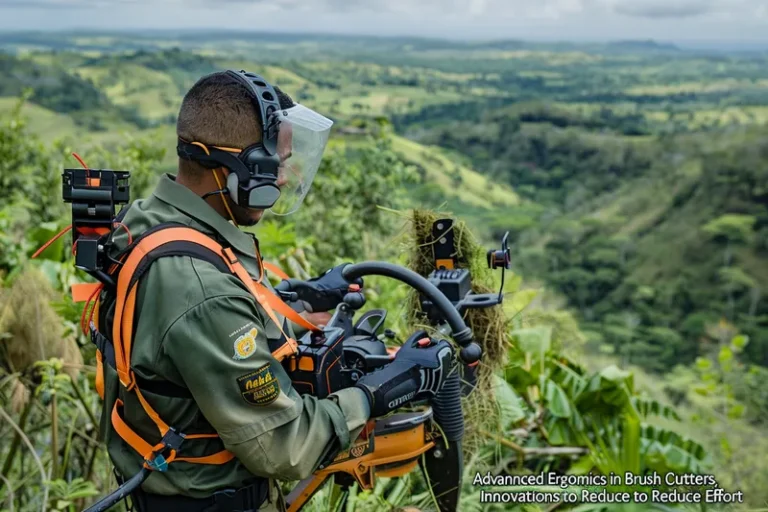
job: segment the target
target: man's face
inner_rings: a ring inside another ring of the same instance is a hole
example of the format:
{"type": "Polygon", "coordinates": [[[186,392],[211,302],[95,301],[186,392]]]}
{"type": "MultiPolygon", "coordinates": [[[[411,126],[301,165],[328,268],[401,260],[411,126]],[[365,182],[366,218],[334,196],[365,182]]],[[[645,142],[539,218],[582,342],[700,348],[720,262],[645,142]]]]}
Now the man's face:
{"type": "MultiPolygon", "coordinates": [[[[291,124],[287,122],[283,122],[280,127],[277,145],[277,153],[280,158],[280,163],[278,169],[278,175],[276,185],[281,189],[288,181],[287,173],[290,172],[285,162],[292,156],[292,128],[291,124]]],[[[257,224],[263,215],[264,209],[253,209],[233,204],[232,207],[233,214],[238,224],[244,226],[252,226],[257,224]]]]}

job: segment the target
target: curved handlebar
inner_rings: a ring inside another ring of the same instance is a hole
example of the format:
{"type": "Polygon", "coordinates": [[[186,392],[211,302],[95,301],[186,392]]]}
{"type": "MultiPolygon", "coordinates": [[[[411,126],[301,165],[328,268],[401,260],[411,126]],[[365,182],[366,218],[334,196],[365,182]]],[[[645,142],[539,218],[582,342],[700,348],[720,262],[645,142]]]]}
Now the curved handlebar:
{"type": "Polygon", "coordinates": [[[461,346],[460,357],[465,364],[472,364],[478,362],[482,355],[482,348],[473,341],[473,335],[471,329],[466,324],[458,311],[439,289],[425,278],[412,270],[388,262],[370,261],[346,265],[341,273],[346,280],[351,281],[357,278],[372,275],[378,275],[392,278],[410,286],[428,298],[443,314],[451,329],[453,339],[461,346]]]}

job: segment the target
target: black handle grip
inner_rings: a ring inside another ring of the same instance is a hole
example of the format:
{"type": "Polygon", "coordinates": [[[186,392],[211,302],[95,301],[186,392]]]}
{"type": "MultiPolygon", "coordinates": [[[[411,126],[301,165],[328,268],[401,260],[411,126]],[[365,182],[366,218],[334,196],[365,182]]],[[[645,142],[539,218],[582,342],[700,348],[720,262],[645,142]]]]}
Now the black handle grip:
{"type": "Polygon", "coordinates": [[[462,348],[460,356],[465,363],[470,364],[477,362],[482,355],[482,348],[474,342],[471,329],[467,327],[461,315],[447,297],[433,284],[417,273],[401,266],[386,262],[371,261],[347,265],[343,270],[342,274],[348,281],[369,275],[380,275],[398,280],[410,286],[430,300],[444,315],[452,331],[452,337],[462,348]]]}
{"type": "Polygon", "coordinates": [[[460,349],[460,357],[467,365],[471,365],[478,362],[482,356],[482,349],[476,342],[472,342],[460,349]]]}
{"type": "Polygon", "coordinates": [[[461,384],[458,369],[456,367],[447,378],[440,390],[432,400],[432,404],[435,420],[442,430],[447,440],[451,442],[455,442],[461,440],[464,434],[464,418],[461,403],[461,384]]]}

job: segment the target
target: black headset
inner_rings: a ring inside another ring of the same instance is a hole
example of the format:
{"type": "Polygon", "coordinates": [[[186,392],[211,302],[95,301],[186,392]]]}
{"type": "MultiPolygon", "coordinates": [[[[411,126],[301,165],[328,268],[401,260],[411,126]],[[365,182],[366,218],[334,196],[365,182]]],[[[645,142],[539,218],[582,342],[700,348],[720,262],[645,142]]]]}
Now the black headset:
{"type": "MultiPolygon", "coordinates": [[[[243,71],[228,70],[226,74],[245,86],[260,116],[262,127],[262,141],[242,149],[238,154],[223,149],[194,142],[189,142],[179,138],[177,148],[178,157],[195,161],[207,168],[227,167],[231,171],[227,179],[227,190],[235,203],[241,206],[257,209],[267,209],[272,207],[281,195],[277,183],[280,158],[277,154],[277,145],[280,122],[278,116],[281,107],[275,90],[262,76],[243,71]]],[[[222,192],[217,191],[206,195],[222,192]]]]}

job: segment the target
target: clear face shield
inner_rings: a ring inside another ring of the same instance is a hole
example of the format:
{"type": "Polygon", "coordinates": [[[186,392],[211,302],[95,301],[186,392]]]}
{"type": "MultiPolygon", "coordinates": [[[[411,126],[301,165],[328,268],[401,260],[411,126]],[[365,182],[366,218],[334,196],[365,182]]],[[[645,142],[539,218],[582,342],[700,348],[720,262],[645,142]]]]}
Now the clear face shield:
{"type": "Polygon", "coordinates": [[[278,172],[278,179],[277,183],[281,190],[280,197],[269,211],[277,215],[289,215],[297,210],[309,191],[322,159],[323,153],[329,138],[332,121],[308,108],[298,104],[293,107],[279,111],[278,116],[280,123],[277,145],[277,152],[281,160],[278,172]]]}

